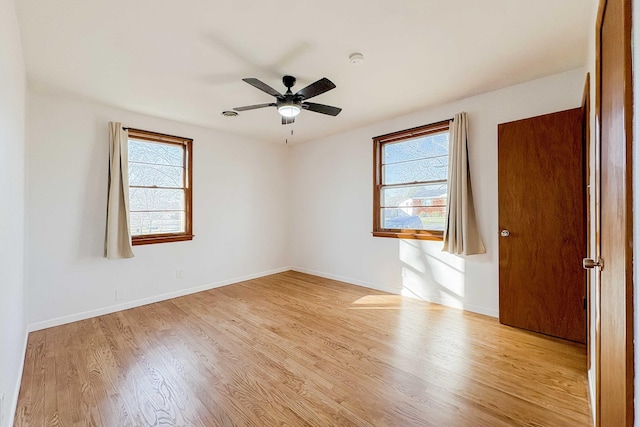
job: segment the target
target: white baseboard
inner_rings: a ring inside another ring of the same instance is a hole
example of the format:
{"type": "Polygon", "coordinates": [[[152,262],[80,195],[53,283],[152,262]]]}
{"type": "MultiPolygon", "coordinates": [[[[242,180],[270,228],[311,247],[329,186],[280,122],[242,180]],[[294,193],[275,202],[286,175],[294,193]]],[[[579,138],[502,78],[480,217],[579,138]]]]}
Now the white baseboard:
{"type": "MultiPolygon", "coordinates": [[[[339,281],[380,291],[396,294],[401,294],[401,289],[351,278],[343,276],[322,272],[301,267],[294,267],[296,266],[290,268],[291,270],[339,281]]],[[[497,318],[498,316],[498,311],[494,309],[470,304],[464,303],[464,310],[492,317],[497,318]]],[[[413,297],[426,301],[446,306],[460,309],[460,307],[455,306],[439,298],[428,299],[416,295],[413,297]]]]}
{"type": "Polygon", "coordinates": [[[595,400],[596,396],[595,383],[595,369],[592,365],[592,369],[588,370],[588,376],[589,394],[591,406],[593,425],[595,425],[596,415],[596,404],[595,400]]]}
{"type": "Polygon", "coordinates": [[[291,270],[290,266],[256,273],[199,286],[131,301],[96,309],[29,324],[27,330],[30,332],[57,326],[77,321],[112,313],[166,300],[183,296],[253,279],[278,273],[291,270]]]}
{"type": "Polygon", "coordinates": [[[499,314],[498,310],[494,309],[467,303],[463,301],[462,308],[438,297],[433,297],[428,301],[435,303],[446,306],[456,308],[460,308],[467,311],[491,317],[498,318],[499,314]]]}
{"type": "Polygon", "coordinates": [[[376,290],[397,294],[399,293],[399,289],[391,287],[377,284],[356,279],[313,270],[301,267],[291,267],[290,269],[294,271],[312,275],[321,277],[333,280],[340,281],[354,285],[376,290]]]}
{"type": "Polygon", "coordinates": [[[13,426],[14,424],[17,407],[18,400],[21,384],[25,363],[27,346],[28,342],[28,331],[25,329],[23,346],[22,350],[21,359],[20,365],[18,371],[18,375],[11,403],[8,409],[9,412],[8,417],[8,422],[7,426],[13,426]]]}

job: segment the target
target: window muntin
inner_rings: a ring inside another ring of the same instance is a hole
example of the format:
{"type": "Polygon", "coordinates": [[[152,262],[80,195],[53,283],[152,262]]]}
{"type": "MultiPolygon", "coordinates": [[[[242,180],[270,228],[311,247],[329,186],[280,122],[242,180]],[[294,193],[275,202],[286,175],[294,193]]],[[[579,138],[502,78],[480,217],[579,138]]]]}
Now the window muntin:
{"type": "Polygon", "coordinates": [[[447,121],[374,138],[374,235],[384,237],[416,238],[425,239],[441,239],[445,225],[449,145],[449,122],[447,121]]]}
{"type": "Polygon", "coordinates": [[[133,129],[129,129],[129,160],[129,195],[130,227],[133,245],[188,240],[192,240],[191,207],[192,192],[191,188],[192,140],[133,129]]]}

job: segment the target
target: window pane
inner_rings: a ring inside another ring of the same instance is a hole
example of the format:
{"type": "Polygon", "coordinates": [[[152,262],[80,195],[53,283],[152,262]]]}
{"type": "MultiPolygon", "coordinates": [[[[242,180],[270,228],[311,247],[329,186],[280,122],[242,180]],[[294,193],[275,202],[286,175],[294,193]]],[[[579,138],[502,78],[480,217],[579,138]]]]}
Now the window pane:
{"type": "Polygon", "coordinates": [[[131,232],[133,236],[140,235],[172,233],[178,233],[185,232],[185,211],[179,211],[177,212],[131,212],[130,216],[131,232]]]}
{"type": "Polygon", "coordinates": [[[408,207],[406,208],[381,208],[381,227],[387,229],[403,229],[426,230],[443,231],[445,223],[446,207],[408,207]]]}
{"type": "Polygon", "coordinates": [[[384,144],[383,149],[383,164],[386,164],[421,159],[426,157],[447,156],[449,149],[449,132],[434,134],[414,139],[391,143],[384,144]]]}
{"type": "Polygon", "coordinates": [[[129,162],[129,181],[131,186],[147,186],[172,187],[183,188],[183,173],[184,169],[180,166],[152,165],[129,162]]]}
{"type": "Polygon", "coordinates": [[[405,183],[420,182],[438,180],[446,180],[448,168],[448,156],[444,156],[438,157],[392,164],[383,166],[382,170],[383,176],[383,184],[387,185],[405,183]]]}
{"type": "Polygon", "coordinates": [[[154,164],[183,166],[183,157],[184,149],[181,145],[144,141],[142,140],[128,139],[129,147],[128,153],[130,162],[138,162],[154,164]]]}
{"type": "Polygon", "coordinates": [[[447,183],[411,186],[396,188],[383,188],[381,191],[381,207],[403,207],[446,206],[447,188],[447,183]]]}
{"type": "Polygon", "coordinates": [[[185,203],[184,190],[180,189],[157,189],[135,188],[130,188],[130,211],[147,211],[170,210],[185,210],[185,203]]]}

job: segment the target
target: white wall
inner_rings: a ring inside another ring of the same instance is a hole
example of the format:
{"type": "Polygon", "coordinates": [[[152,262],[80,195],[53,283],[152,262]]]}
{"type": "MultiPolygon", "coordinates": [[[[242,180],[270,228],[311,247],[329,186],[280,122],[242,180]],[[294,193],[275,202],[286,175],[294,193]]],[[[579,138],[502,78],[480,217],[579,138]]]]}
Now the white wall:
{"type": "Polygon", "coordinates": [[[494,316],[498,314],[497,124],[580,106],[585,76],[584,70],[579,69],[462,100],[320,140],[293,146],[292,151],[292,229],[292,264],[296,269],[361,285],[417,297],[494,316]],[[464,258],[441,252],[442,243],[372,237],[372,137],[449,118],[461,111],[468,112],[470,123],[470,160],[474,195],[480,229],[488,254],[464,258]]]}
{"type": "Polygon", "coordinates": [[[24,291],[25,287],[24,268],[24,163],[25,141],[25,71],[17,19],[13,0],[0,0],[0,426],[11,426],[21,374],[26,334],[24,291]]]}
{"type": "Polygon", "coordinates": [[[181,294],[198,287],[210,287],[281,269],[288,265],[286,216],[282,214],[287,198],[289,172],[287,158],[288,147],[249,140],[224,133],[146,116],[97,104],[30,91],[28,95],[27,166],[27,214],[29,229],[27,238],[29,321],[32,330],[107,312],[168,296],[181,294]],[[150,245],[134,247],[135,259],[108,260],[103,257],[108,163],[108,121],[120,121],[126,126],[193,138],[193,216],[195,237],[193,241],[150,245]],[[125,293],[123,301],[115,301],[115,290],[125,293]],[[183,279],[175,278],[178,267],[184,271],[183,279]]]}

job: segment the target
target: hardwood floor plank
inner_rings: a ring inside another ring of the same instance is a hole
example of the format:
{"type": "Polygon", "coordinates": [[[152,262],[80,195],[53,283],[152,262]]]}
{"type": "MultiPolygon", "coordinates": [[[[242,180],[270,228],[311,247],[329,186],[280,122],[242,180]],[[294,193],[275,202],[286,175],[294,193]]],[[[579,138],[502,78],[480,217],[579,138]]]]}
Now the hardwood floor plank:
{"type": "Polygon", "coordinates": [[[24,367],[21,391],[19,397],[19,403],[16,409],[16,424],[22,424],[26,425],[33,420],[37,420],[33,425],[44,425],[44,392],[45,378],[46,336],[45,331],[37,331],[30,334],[27,346],[27,353],[30,357],[26,357],[24,367]]]}
{"type": "Polygon", "coordinates": [[[280,425],[303,426],[435,426],[592,425],[587,392],[585,347],[501,325],[495,319],[296,272],[286,272],[37,332],[30,333],[15,425],[165,426],[253,426],[280,425]]]}

